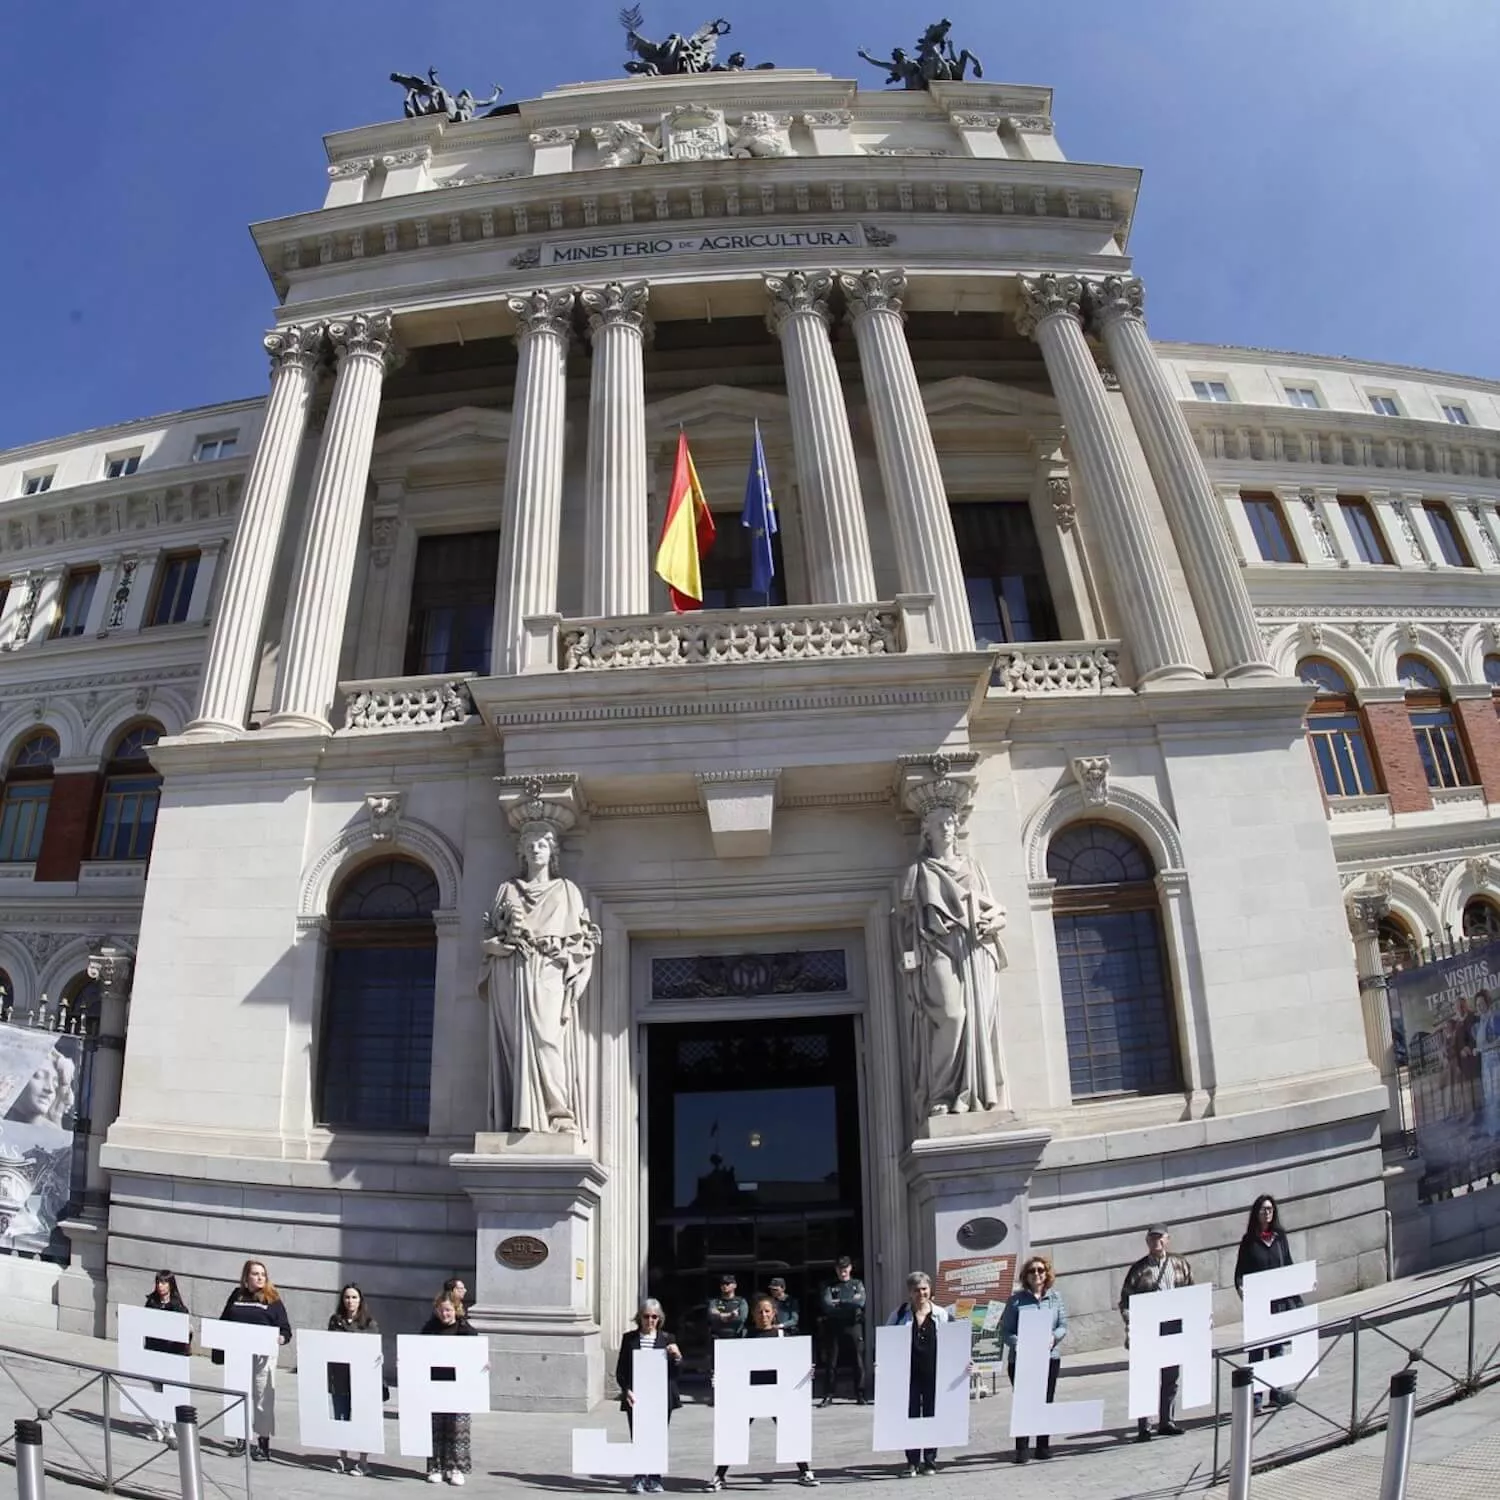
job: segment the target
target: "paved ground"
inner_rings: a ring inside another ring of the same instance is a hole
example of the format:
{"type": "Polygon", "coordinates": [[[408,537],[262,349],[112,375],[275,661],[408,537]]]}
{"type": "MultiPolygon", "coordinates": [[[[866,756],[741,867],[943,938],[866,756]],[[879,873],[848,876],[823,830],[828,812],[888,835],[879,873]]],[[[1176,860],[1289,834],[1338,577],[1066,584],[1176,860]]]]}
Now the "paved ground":
{"type": "MultiPolygon", "coordinates": [[[[1184,1414],[1188,1436],[1136,1445],[1124,1416],[1124,1352],[1102,1351],[1067,1359],[1058,1399],[1104,1398],[1111,1431],[1057,1442],[1055,1462],[1018,1468],[1008,1463],[1008,1391],[974,1405],[971,1448],[946,1460],[940,1476],[910,1482],[934,1500],[978,1500],[1002,1485],[1007,1496],[1105,1500],[1199,1494],[1213,1486],[1215,1426],[1212,1409],[1184,1414]]],[[[1360,1390],[1353,1391],[1353,1336],[1325,1337],[1320,1375],[1305,1386],[1298,1405],[1267,1415],[1257,1430],[1256,1456],[1289,1451],[1346,1428],[1354,1408],[1366,1419],[1381,1411],[1389,1375],[1406,1364],[1411,1347],[1424,1350],[1419,1389],[1434,1393],[1464,1373],[1471,1336],[1469,1307],[1443,1291],[1462,1268],[1324,1304],[1324,1323],[1411,1297],[1423,1310],[1381,1331],[1368,1324],[1359,1331],[1360,1390]]],[[[114,1350],[100,1340],[7,1328],[0,1342],[29,1353],[0,1355],[0,1436],[9,1437],[14,1419],[47,1407],[58,1415],[45,1429],[47,1458],[66,1467],[48,1482],[53,1497],[82,1491],[76,1475],[103,1472],[101,1397],[97,1384],[78,1390],[88,1378],[34,1356],[109,1367],[114,1350]]],[[[496,1413],[474,1419],[474,1491],[520,1499],[550,1492],[619,1492],[619,1483],[570,1476],[570,1433],[576,1425],[601,1425],[624,1437],[621,1414],[607,1406],[589,1417],[496,1413]]],[[[1411,1500],[1465,1500],[1500,1496],[1499,1384],[1463,1401],[1420,1416],[1411,1500]]],[[[366,1480],[335,1476],[328,1455],[301,1453],[287,1436],[275,1441],[276,1461],[247,1471],[254,1500],[301,1500],[334,1492],[373,1497],[390,1481],[421,1482],[422,1462],[397,1456],[395,1414],[386,1425],[390,1456],[375,1461],[366,1480]]],[[[880,1494],[896,1500],[898,1454],[878,1461],[869,1451],[870,1411],[842,1403],[814,1418],[816,1465],[827,1489],[849,1500],[880,1494]]],[[[1254,1500],[1356,1500],[1377,1495],[1383,1435],[1255,1478],[1254,1500]]],[[[131,1424],[112,1429],[110,1459],[116,1479],[135,1468],[129,1486],[148,1495],[178,1495],[175,1455],[153,1444],[143,1426],[131,1424]]],[[[692,1402],[673,1419],[670,1493],[696,1493],[711,1470],[711,1410],[692,1402]]],[[[756,1428],[747,1471],[731,1476],[729,1495],[792,1495],[793,1471],[775,1466],[772,1433],[756,1428]]],[[[206,1445],[205,1477],[210,1500],[244,1500],[247,1468],[212,1441],[206,1445]]],[[[1472,1333],[1476,1362],[1500,1364],[1500,1294],[1475,1301],[1472,1333]]],[[[283,1372],[277,1385],[284,1432],[295,1431],[295,1375],[283,1372]]],[[[194,1360],[195,1380],[212,1385],[217,1374],[206,1362],[194,1360]]],[[[1220,1329],[1219,1344],[1234,1344],[1238,1329],[1220,1329]]],[[[1220,1461],[1227,1459],[1227,1427],[1222,1430],[1220,1461]]]]}

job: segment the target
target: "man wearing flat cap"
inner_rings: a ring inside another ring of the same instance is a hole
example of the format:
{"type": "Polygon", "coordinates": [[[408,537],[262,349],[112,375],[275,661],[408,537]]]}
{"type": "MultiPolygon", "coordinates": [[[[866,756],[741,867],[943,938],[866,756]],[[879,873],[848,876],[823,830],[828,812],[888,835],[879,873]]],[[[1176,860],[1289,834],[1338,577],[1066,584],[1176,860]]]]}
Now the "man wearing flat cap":
{"type": "MultiPolygon", "coordinates": [[[[1129,1340],[1130,1299],[1134,1296],[1193,1285],[1191,1265],[1183,1256],[1170,1254],[1170,1235],[1166,1227],[1158,1224],[1148,1227],[1145,1238],[1147,1253],[1131,1266],[1125,1277],[1119,1300],[1119,1311],[1125,1323],[1127,1348],[1129,1340]]],[[[1162,1368],[1160,1376],[1157,1434],[1164,1436],[1181,1436],[1184,1429],[1173,1420],[1180,1375],[1180,1366],[1162,1368]]],[[[1147,1417],[1138,1418],[1136,1442],[1148,1442],[1153,1436],[1147,1417]]]]}

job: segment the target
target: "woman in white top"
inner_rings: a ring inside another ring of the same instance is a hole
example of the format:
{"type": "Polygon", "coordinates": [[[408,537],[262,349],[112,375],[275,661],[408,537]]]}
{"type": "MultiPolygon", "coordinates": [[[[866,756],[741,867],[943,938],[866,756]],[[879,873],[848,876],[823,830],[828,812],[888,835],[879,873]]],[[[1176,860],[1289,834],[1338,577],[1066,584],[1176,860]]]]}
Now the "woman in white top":
{"type": "MultiPolygon", "coordinates": [[[[932,1417],[935,1413],[937,1362],[937,1325],[951,1320],[951,1312],[933,1302],[930,1278],[925,1272],[915,1271],[907,1277],[908,1299],[888,1318],[889,1325],[911,1325],[911,1343],[908,1417],[932,1417]]],[[[903,1477],[936,1473],[937,1449],[905,1450],[907,1462],[903,1477]]]]}

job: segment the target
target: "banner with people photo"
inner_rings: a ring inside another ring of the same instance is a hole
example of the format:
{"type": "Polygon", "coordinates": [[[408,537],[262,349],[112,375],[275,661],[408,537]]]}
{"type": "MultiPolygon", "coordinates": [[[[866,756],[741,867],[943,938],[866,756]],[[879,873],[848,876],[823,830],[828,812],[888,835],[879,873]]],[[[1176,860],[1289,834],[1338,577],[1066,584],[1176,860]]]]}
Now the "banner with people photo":
{"type": "Polygon", "coordinates": [[[1404,1042],[1418,1150],[1427,1165],[1423,1191],[1429,1194],[1475,1183],[1500,1170],[1500,941],[1455,956],[1392,974],[1388,980],[1394,1024],[1404,1042]]]}
{"type": "Polygon", "coordinates": [[[82,1038],[0,1023],[0,1251],[46,1252],[71,1196],[76,1093],[82,1056],[82,1038]]]}

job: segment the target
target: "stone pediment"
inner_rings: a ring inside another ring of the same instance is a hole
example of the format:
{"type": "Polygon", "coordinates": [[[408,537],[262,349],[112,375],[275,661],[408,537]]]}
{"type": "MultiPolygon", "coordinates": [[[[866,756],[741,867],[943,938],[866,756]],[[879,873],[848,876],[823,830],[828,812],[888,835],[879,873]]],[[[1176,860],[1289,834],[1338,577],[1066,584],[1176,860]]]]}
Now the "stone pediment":
{"type": "Polygon", "coordinates": [[[371,473],[376,480],[409,479],[422,472],[439,471],[451,479],[456,472],[471,468],[491,476],[504,461],[512,420],[510,412],[476,407],[461,407],[393,429],[380,435],[373,446],[371,473]]]}
{"type": "Polygon", "coordinates": [[[954,377],[922,386],[922,399],[930,420],[946,425],[961,426],[968,420],[991,422],[994,418],[1044,419],[1055,425],[1060,417],[1055,399],[1016,387],[973,377],[954,377]]]}
{"type": "Polygon", "coordinates": [[[648,436],[655,441],[674,436],[680,426],[695,445],[726,441],[743,444],[753,423],[759,420],[764,437],[787,426],[789,421],[789,402],[784,395],[721,385],[709,386],[648,404],[645,413],[648,436]]]}

